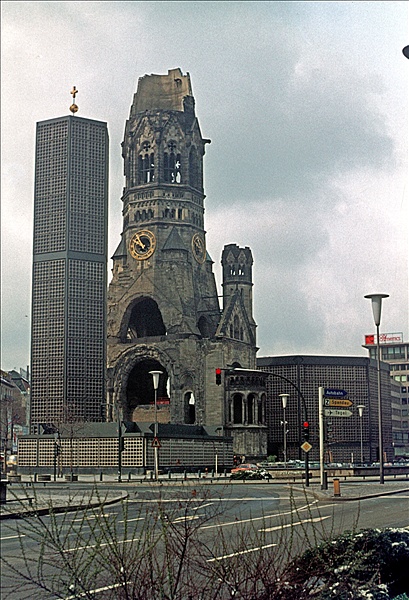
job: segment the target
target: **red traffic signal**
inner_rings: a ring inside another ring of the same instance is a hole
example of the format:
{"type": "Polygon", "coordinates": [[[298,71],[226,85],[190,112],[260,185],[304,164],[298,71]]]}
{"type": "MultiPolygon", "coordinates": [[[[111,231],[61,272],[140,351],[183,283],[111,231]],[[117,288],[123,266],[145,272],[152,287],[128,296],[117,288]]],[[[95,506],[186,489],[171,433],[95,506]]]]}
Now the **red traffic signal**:
{"type": "Polygon", "coordinates": [[[309,435],[310,433],[309,428],[309,424],[306,420],[303,424],[303,439],[306,441],[310,440],[309,439],[309,435]]]}
{"type": "Polygon", "coordinates": [[[215,370],[216,378],[216,385],[221,385],[221,376],[222,370],[220,368],[216,368],[215,370]]]}

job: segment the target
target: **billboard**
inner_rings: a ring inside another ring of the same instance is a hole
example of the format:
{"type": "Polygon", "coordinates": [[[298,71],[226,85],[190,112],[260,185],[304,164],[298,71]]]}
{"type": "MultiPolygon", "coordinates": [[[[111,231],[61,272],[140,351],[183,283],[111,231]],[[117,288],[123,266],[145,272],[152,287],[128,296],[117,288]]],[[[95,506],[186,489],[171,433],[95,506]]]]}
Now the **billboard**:
{"type": "MultiPolygon", "coordinates": [[[[403,333],[381,333],[379,337],[379,344],[388,344],[403,343],[403,333]]],[[[365,336],[365,345],[373,345],[377,343],[377,338],[376,334],[369,334],[365,336]]]]}

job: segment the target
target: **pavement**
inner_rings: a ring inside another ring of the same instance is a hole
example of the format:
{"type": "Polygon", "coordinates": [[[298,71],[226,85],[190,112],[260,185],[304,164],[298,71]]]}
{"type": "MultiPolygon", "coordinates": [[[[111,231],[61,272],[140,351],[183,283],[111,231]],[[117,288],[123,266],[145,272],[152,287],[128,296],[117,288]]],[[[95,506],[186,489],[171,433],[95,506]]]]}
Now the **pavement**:
{"type": "MultiPolygon", "coordinates": [[[[409,493],[409,479],[385,478],[385,484],[379,484],[379,478],[329,478],[327,489],[323,489],[318,480],[314,478],[308,487],[290,480],[273,480],[252,481],[238,480],[232,481],[227,477],[220,476],[214,477],[209,476],[200,478],[196,475],[190,475],[186,479],[181,476],[169,478],[162,476],[157,482],[143,476],[119,482],[115,476],[104,476],[104,482],[91,475],[78,475],[78,482],[68,482],[61,480],[46,482],[36,482],[29,476],[22,475],[20,482],[13,481],[7,484],[6,501],[0,505],[0,519],[23,518],[33,515],[83,510],[92,507],[103,506],[116,503],[128,497],[129,493],[134,493],[137,486],[167,487],[178,486],[223,484],[232,486],[255,485],[262,485],[267,487],[284,484],[296,491],[300,491],[315,498],[319,501],[334,502],[356,501],[384,495],[409,493]]],[[[401,500],[407,504],[409,514],[409,497],[405,497],[401,500]]]]}

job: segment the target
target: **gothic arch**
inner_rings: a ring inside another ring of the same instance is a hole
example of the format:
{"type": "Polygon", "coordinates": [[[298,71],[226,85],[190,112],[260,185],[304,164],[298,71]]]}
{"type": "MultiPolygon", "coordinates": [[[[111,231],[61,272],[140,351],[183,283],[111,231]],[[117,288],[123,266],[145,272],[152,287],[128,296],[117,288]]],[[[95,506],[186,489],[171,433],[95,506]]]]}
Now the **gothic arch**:
{"type": "Polygon", "coordinates": [[[166,422],[170,421],[171,397],[171,383],[172,365],[167,355],[155,348],[143,345],[129,350],[122,356],[113,373],[109,373],[109,392],[113,419],[116,420],[117,416],[116,412],[119,407],[121,420],[129,421],[154,422],[154,396],[153,381],[150,371],[155,370],[162,371],[163,375],[159,379],[159,386],[157,391],[159,422],[166,422]]]}
{"type": "Polygon", "coordinates": [[[152,298],[146,297],[136,299],[130,304],[125,312],[121,326],[121,342],[129,342],[144,337],[161,336],[166,335],[166,330],[160,310],[156,302],[152,298]]]}

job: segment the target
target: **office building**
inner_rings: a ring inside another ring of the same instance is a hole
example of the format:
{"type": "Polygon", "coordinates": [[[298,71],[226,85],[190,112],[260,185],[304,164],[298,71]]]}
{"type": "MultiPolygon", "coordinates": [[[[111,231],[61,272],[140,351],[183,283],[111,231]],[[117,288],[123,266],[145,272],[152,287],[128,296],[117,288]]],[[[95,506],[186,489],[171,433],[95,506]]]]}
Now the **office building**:
{"type": "MultiPolygon", "coordinates": [[[[282,423],[283,411],[279,394],[285,393],[290,395],[286,406],[287,436],[287,454],[289,459],[304,459],[304,452],[301,448],[302,441],[302,426],[305,421],[309,422],[311,448],[309,456],[313,460],[319,460],[319,436],[318,391],[320,387],[346,391],[346,406],[330,407],[331,416],[324,417],[325,453],[325,461],[330,463],[361,462],[361,440],[363,453],[363,462],[370,463],[379,461],[378,409],[377,362],[365,357],[317,356],[303,356],[259,357],[257,363],[259,369],[269,373],[267,380],[267,400],[268,452],[282,460],[284,431],[282,423]],[[358,406],[363,406],[362,417],[360,417],[358,406]]],[[[392,437],[391,384],[388,365],[381,363],[381,389],[383,408],[383,446],[385,461],[391,461],[393,456],[392,437]]]]}
{"type": "Polygon", "coordinates": [[[57,428],[62,422],[99,421],[104,420],[106,360],[106,297],[108,170],[108,135],[106,123],[71,115],[37,123],[36,136],[33,251],[32,292],[31,369],[31,432],[38,432],[41,424],[50,424],[57,428]]]}
{"type": "MultiPolygon", "coordinates": [[[[404,342],[402,333],[384,333],[380,335],[379,345],[381,352],[381,360],[389,365],[392,382],[392,430],[394,454],[394,460],[405,459],[409,459],[409,356],[409,342],[404,342]]],[[[369,355],[373,360],[377,359],[377,354],[376,335],[372,334],[365,336],[365,342],[364,347],[369,351],[369,355]]]]}

